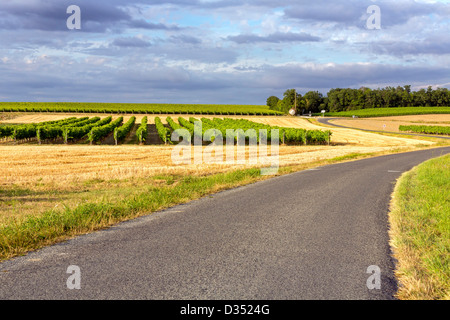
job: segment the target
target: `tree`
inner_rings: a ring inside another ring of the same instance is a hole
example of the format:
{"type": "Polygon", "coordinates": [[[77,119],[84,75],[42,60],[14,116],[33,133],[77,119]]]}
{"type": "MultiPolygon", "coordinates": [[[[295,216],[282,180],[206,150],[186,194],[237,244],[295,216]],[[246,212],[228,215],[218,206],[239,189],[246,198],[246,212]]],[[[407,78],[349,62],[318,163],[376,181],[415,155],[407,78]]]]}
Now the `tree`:
{"type": "Polygon", "coordinates": [[[393,87],[389,86],[381,89],[372,89],[364,87],[358,89],[344,88],[339,88],[331,89],[325,97],[317,91],[309,91],[304,96],[297,94],[295,89],[290,89],[286,90],[281,100],[273,96],[268,98],[267,104],[276,110],[288,113],[290,109],[294,107],[295,99],[297,102],[296,107],[298,113],[311,112],[317,113],[325,109],[331,112],[336,112],[369,108],[413,107],[430,106],[446,106],[450,105],[450,90],[446,88],[438,88],[435,90],[430,86],[426,89],[421,89],[418,91],[411,91],[411,85],[393,87]]]}
{"type": "Polygon", "coordinates": [[[343,89],[337,88],[335,89],[331,89],[328,93],[327,95],[328,99],[328,103],[329,111],[332,112],[336,112],[343,111],[343,107],[340,100],[338,96],[340,92],[343,89]]]}
{"type": "Polygon", "coordinates": [[[287,114],[292,107],[288,100],[284,99],[283,100],[279,100],[277,104],[277,110],[287,114]]]}
{"type": "Polygon", "coordinates": [[[323,96],[320,92],[316,91],[308,91],[303,97],[304,102],[305,100],[305,108],[308,113],[310,111],[314,113],[320,112],[320,107],[323,103],[323,96]]]}
{"type": "Polygon", "coordinates": [[[427,94],[424,88],[419,90],[420,91],[414,92],[413,96],[414,106],[425,106],[427,103],[427,94]]]}
{"type": "Polygon", "coordinates": [[[296,107],[298,111],[301,105],[302,95],[297,93],[295,89],[289,89],[284,92],[283,97],[282,104],[278,103],[282,108],[282,112],[286,113],[290,112],[288,111],[294,107],[296,107]],[[297,102],[296,106],[295,102],[297,102]]]}
{"type": "Polygon", "coordinates": [[[401,101],[401,106],[404,107],[408,107],[412,106],[413,102],[413,101],[411,93],[411,86],[409,85],[405,85],[402,90],[400,99],[401,101]]]}
{"type": "Polygon", "coordinates": [[[432,92],[432,100],[435,106],[447,106],[450,104],[450,100],[449,91],[447,88],[438,88],[432,92]]]}
{"type": "Polygon", "coordinates": [[[267,100],[267,107],[268,105],[271,110],[277,110],[277,105],[280,100],[278,97],[274,96],[270,96],[267,100]]]}
{"type": "Polygon", "coordinates": [[[432,86],[429,86],[427,89],[427,104],[425,105],[430,106],[436,105],[435,103],[434,105],[433,96],[433,91],[432,86]]]}

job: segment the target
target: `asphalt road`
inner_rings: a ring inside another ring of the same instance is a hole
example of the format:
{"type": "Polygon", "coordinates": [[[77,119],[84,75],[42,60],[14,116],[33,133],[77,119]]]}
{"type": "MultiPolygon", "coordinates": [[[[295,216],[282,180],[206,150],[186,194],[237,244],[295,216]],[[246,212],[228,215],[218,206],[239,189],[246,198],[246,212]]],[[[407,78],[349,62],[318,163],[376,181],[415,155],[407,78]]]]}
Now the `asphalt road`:
{"type": "Polygon", "coordinates": [[[357,128],[340,125],[331,122],[331,120],[347,119],[349,118],[333,118],[317,117],[318,122],[328,125],[340,128],[348,128],[353,129],[370,132],[381,133],[389,133],[401,135],[412,136],[430,137],[435,138],[446,139],[450,139],[450,136],[437,135],[421,134],[402,132],[393,132],[377,130],[373,130],[357,128]]]}
{"type": "Polygon", "coordinates": [[[448,148],[391,155],[327,166],[283,176],[224,192],[118,225],[109,229],[76,238],[0,264],[0,299],[141,299],[248,300],[393,299],[397,286],[393,273],[394,263],[388,241],[388,208],[395,181],[404,172],[424,161],[450,152],[448,148]],[[368,288],[367,281],[373,274],[366,272],[370,265],[379,267],[380,288],[368,288]],[[80,269],[72,274],[66,272],[72,264],[80,269]],[[68,288],[79,285],[79,289],[68,288]]]}

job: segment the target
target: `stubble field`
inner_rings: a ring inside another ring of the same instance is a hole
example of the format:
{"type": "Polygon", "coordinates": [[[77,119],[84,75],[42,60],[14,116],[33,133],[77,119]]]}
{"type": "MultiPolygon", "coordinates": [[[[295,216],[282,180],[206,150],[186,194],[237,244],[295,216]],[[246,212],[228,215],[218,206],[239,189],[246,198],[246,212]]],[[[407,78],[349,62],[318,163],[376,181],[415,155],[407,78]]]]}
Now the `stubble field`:
{"type": "MultiPolygon", "coordinates": [[[[0,205],[0,223],[5,223],[5,219],[38,214],[53,207],[62,205],[66,202],[71,205],[90,198],[89,193],[95,191],[97,198],[109,192],[117,185],[132,187],[148,182],[148,178],[162,176],[201,176],[260,166],[262,164],[194,164],[184,165],[175,164],[172,160],[172,146],[104,145],[97,146],[81,145],[40,145],[26,144],[14,145],[10,143],[0,143],[0,186],[2,190],[0,205]]],[[[305,165],[319,161],[358,154],[368,154],[413,149],[419,147],[433,146],[433,142],[404,138],[392,137],[346,129],[332,128],[332,146],[279,146],[279,166],[283,167],[305,165]]],[[[325,129],[301,118],[277,117],[249,117],[244,118],[257,122],[278,126],[311,129],[325,129]]],[[[3,119],[2,123],[29,123],[63,119],[70,116],[82,116],[74,114],[56,115],[36,114],[27,114],[16,117],[3,119]]],[[[149,122],[153,123],[155,116],[149,116],[149,122]]],[[[151,179],[152,183],[158,184],[158,179],[151,179]]],[[[137,115],[137,123],[144,116],[137,115]]],[[[242,115],[230,118],[243,118],[242,115]]],[[[161,116],[164,122],[165,117],[161,116]]]]}
{"type": "MultiPolygon", "coordinates": [[[[209,193],[268,178],[247,170],[262,167],[261,163],[229,164],[193,164],[193,151],[191,164],[180,165],[172,161],[173,146],[124,144],[119,146],[111,145],[90,145],[86,144],[60,145],[47,144],[39,145],[35,142],[16,144],[10,141],[1,141],[0,146],[0,229],[14,225],[20,226],[30,217],[38,218],[47,214],[62,214],[90,205],[127,207],[125,204],[150,192],[168,192],[180,188],[185,190],[174,199],[158,199],[163,205],[156,205],[153,210],[172,204],[188,201],[209,193]],[[199,181],[195,181],[221,174],[229,174],[225,180],[220,179],[204,189],[197,193],[199,181]],[[192,190],[190,179],[194,179],[192,190]]],[[[427,140],[388,136],[348,129],[322,127],[307,119],[282,117],[229,116],[233,118],[243,118],[253,121],[278,126],[311,129],[331,129],[332,133],[331,145],[307,146],[279,146],[279,174],[286,173],[338,161],[353,159],[371,155],[414,150],[433,147],[437,142],[427,140]]],[[[14,114],[2,114],[1,123],[29,123],[63,119],[72,116],[94,116],[94,114],[14,114]]],[[[133,208],[134,216],[147,213],[149,208],[133,208]]],[[[153,123],[156,116],[160,117],[165,124],[166,115],[149,115],[149,123],[153,123]]],[[[88,228],[88,230],[104,227],[115,221],[108,221],[88,228]]],[[[75,228],[69,235],[74,235],[84,231],[75,228]]],[[[137,115],[136,123],[144,116],[137,115]]],[[[4,253],[3,256],[10,256],[16,253],[4,253]]],[[[248,146],[244,153],[248,159],[248,146]]],[[[124,116],[125,122],[131,116],[124,116]]],[[[175,119],[178,115],[169,115],[175,119]]],[[[238,152],[234,145],[234,154],[238,152]]],[[[270,156],[271,147],[267,149],[270,156]]],[[[211,118],[215,116],[201,116],[211,118]]]]}
{"type": "Polygon", "coordinates": [[[399,127],[402,125],[428,125],[432,126],[436,125],[441,126],[450,126],[450,114],[444,114],[442,115],[415,115],[405,116],[385,117],[361,119],[345,119],[333,120],[330,122],[340,125],[344,126],[370,130],[382,131],[399,132],[399,127]]]}

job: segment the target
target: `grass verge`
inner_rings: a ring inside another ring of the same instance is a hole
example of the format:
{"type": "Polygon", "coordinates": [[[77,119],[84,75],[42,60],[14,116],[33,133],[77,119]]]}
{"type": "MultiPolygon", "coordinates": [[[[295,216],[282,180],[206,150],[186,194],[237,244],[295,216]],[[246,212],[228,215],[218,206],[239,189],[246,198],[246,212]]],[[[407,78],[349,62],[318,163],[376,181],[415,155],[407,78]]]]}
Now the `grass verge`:
{"type": "Polygon", "coordinates": [[[450,154],[442,157],[430,160],[416,167],[402,176],[396,185],[391,205],[390,222],[391,227],[390,234],[395,259],[398,260],[395,273],[400,284],[397,295],[399,299],[408,300],[450,300],[450,294],[450,154]]]}

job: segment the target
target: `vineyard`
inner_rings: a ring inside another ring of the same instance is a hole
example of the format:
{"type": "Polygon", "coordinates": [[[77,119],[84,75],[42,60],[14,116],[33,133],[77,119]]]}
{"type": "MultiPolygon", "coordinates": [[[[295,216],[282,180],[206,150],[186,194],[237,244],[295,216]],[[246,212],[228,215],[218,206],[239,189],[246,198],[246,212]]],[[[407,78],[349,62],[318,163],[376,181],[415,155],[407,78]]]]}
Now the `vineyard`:
{"type": "Polygon", "coordinates": [[[294,128],[287,128],[258,123],[253,122],[245,119],[232,119],[226,118],[222,119],[218,118],[210,119],[205,118],[197,119],[192,117],[187,121],[180,117],[178,120],[181,125],[189,130],[193,135],[195,130],[195,123],[201,123],[202,135],[209,141],[214,141],[217,137],[221,137],[227,141],[232,141],[236,142],[241,141],[259,143],[263,142],[266,143],[273,139],[278,140],[284,144],[314,145],[317,144],[325,144],[330,143],[331,131],[313,130],[309,130],[294,128]],[[277,136],[272,137],[273,130],[278,130],[277,136]]]}
{"type": "Polygon", "coordinates": [[[273,140],[283,144],[302,145],[322,145],[330,143],[331,131],[311,130],[273,126],[254,122],[245,119],[215,118],[211,119],[203,118],[198,119],[193,117],[186,118],[178,117],[176,121],[168,116],[165,125],[160,117],[155,117],[153,125],[149,123],[147,116],[143,117],[140,124],[136,124],[136,117],[132,116],[125,124],[123,116],[119,116],[113,120],[111,115],[102,119],[98,117],[84,117],[80,118],[72,117],[61,120],[18,125],[0,125],[0,139],[7,141],[44,144],[61,143],[67,144],[72,143],[107,144],[106,139],[113,139],[116,145],[123,143],[127,139],[133,139],[140,144],[145,144],[151,130],[158,136],[161,144],[176,144],[172,140],[175,131],[182,129],[184,133],[184,139],[191,143],[197,141],[215,141],[219,139],[228,143],[269,143],[273,140]]]}
{"type": "MultiPolygon", "coordinates": [[[[450,107],[400,107],[398,108],[380,108],[366,109],[354,110],[338,112],[327,112],[324,116],[331,117],[351,117],[356,116],[360,118],[384,117],[391,116],[416,115],[443,114],[450,114],[450,107]]],[[[317,113],[313,116],[321,116],[321,113],[317,113]]]]}
{"type": "Polygon", "coordinates": [[[399,128],[400,131],[407,132],[426,134],[445,135],[450,135],[450,127],[438,126],[413,125],[401,125],[399,128]]]}
{"type": "Polygon", "coordinates": [[[111,103],[49,103],[27,102],[0,102],[0,112],[41,112],[64,113],[112,113],[135,114],[175,114],[220,115],[248,115],[267,116],[282,115],[281,112],[270,110],[268,106],[254,105],[203,105],[181,104],[133,104],[111,103]]]}

